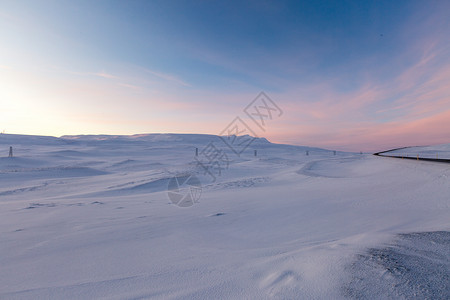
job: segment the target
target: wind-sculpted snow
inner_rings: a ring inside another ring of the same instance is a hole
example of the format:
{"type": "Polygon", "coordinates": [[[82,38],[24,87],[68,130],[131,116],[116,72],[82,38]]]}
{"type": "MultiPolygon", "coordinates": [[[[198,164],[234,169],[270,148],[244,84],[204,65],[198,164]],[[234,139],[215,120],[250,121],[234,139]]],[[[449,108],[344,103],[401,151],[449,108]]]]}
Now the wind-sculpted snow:
{"type": "Polygon", "coordinates": [[[396,242],[383,248],[371,248],[363,254],[359,255],[357,260],[351,267],[352,280],[344,289],[345,296],[358,299],[450,299],[450,232],[443,231],[428,232],[405,234],[400,234],[396,242]]]}
{"type": "Polygon", "coordinates": [[[256,140],[238,157],[219,137],[210,135],[150,134],[129,136],[68,136],[60,138],[0,135],[0,195],[0,299],[308,299],[333,299],[369,297],[372,292],[396,298],[448,298],[442,287],[448,277],[448,233],[450,229],[450,166],[443,164],[384,158],[356,153],[346,153],[316,148],[273,144],[262,138],[256,140]],[[213,179],[197,164],[196,147],[200,155],[211,142],[228,156],[228,164],[213,179]],[[401,235],[397,242],[393,241],[397,233],[420,233],[401,235]],[[11,145],[15,156],[7,157],[11,145]],[[431,275],[429,265],[436,271],[431,275]],[[429,235],[419,232],[436,232],[429,235]]]}

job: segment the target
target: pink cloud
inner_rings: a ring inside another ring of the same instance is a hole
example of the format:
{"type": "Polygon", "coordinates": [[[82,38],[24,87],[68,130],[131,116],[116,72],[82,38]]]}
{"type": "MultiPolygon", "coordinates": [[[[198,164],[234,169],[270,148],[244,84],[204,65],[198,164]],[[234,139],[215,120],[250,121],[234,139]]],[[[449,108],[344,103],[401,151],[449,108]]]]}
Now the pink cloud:
{"type": "Polygon", "coordinates": [[[431,47],[427,45],[420,59],[412,66],[408,68],[397,77],[390,80],[380,81],[371,80],[354,91],[345,93],[335,90],[336,82],[325,82],[317,86],[305,87],[287,95],[278,95],[281,100],[281,104],[286,113],[275,131],[271,131],[269,138],[278,142],[284,142],[356,151],[371,151],[409,145],[445,143],[450,143],[450,59],[443,52],[444,46],[437,43],[431,43],[431,47]]]}

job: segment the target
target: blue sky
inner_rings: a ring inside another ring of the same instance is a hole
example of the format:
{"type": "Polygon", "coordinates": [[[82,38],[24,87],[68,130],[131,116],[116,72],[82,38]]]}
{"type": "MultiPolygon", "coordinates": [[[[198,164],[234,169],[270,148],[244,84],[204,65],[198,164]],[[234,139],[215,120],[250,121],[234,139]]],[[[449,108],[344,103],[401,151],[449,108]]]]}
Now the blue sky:
{"type": "Polygon", "coordinates": [[[264,135],[272,141],[350,150],[373,150],[393,146],[450,142],[450,92],[450,46],[449,21],[450,1],[139,1],[0,1],[0,83],[0,102],[3,108],[0,114],[0,129],[13,133],[52,135],[91,133],[126,134],[149,132],[189,132],[217,134],[255,98],[260,91],[265,91],[284,111],[283,116],[271,123],[264,135]]]}

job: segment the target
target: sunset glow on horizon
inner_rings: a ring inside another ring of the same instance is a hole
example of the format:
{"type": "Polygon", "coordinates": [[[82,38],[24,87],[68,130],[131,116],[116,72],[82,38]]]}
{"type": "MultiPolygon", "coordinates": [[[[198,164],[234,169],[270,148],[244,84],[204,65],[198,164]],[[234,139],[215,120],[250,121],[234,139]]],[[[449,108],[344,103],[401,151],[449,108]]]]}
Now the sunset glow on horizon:
{"type": "Polygon", "coordinates": [[[42,135],[171,133],[195,133],[218,134],[237,116],[245,115],[242,110],[263,90],[283,111],[283,115],[269,124],[266,132],[255,130],[256,134],[275,142],[350,151],[373,151],[406,146],[450,143],[450,1],[377,1],[372,3],[321,1],[190,2],[168,1],[0,1],[0,130],[7,133],[42,135]]]}

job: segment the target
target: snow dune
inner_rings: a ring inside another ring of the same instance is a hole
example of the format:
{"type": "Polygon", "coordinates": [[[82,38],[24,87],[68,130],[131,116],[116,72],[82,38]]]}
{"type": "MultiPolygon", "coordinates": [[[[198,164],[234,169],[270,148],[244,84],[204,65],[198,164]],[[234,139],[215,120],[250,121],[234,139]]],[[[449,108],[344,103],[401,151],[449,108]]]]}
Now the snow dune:
{"type": "MultiPolygon", "coordinates": [[[[340,299],[361,297],[376,298],[376,293],[393,298],[414,298],[414,291],[430,278],[405,285],[411,274],[385,272],[404,252],[414,258],[414,247],[424,255],[422,232],[441,232],[438,240],[430,233],[428,238],[439,245],[430,250],[442,275],[420,294],[426,297],[449,297],[447,279],[449,273],[447,233],[450,229],[450,165],[429,162],[386,159],[377,156],[337,152],[315,148],[273,144],[264,139],[257,139],[238,157],[215,135],[151,134],[128,136],[67,136],[59,138],[7,135],[0,135],[0,149],[7,157],[9,146],[13,146],[15,158],[0,158],[0,298],[5,299],[224,299],[340,299]],[[181,209],[168,198],[167,187],[170,179],[181,174],[194,174],[202,183],[201,199],[192,206],[181,209]],[[201,152],[211,142],[227,153],[230,163],[215,182],[195,163],[195,147],[201,152]],[[386,254],[389,258],[379,260],[393,244],[399,250],[386,254]],[[399,235],[408,241],[396,243],[399,235]],[[417,241],[409,237],[419,234],[417,241]]],[[[425,270],[426,263],[407,260],[402,265],[413,270],[425,270]]],[[[450,145],[435,148],[444,152],[450,145]]]]}

